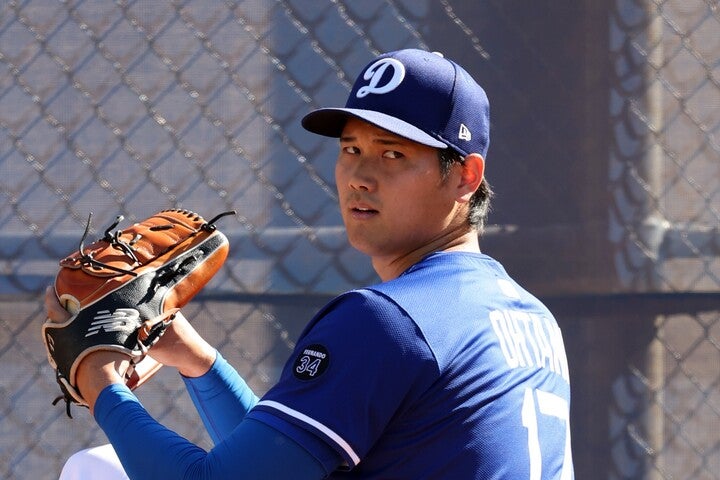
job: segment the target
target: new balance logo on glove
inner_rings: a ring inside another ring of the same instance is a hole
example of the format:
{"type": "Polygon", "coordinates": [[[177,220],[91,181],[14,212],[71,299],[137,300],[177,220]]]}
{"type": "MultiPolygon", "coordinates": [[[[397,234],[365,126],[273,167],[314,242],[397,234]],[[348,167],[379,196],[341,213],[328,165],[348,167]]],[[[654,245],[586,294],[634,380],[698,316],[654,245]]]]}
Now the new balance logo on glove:
{"type": "Polygon", "coordinates": [[[137,310],[128,308],[120,308],[111,313],[108,309],[97,312],[84,337],[88,337],[96,334],[103,330],[106,332],[123,331],[129,326],[137,326],[139,318],[139,313],[137,310]]]}

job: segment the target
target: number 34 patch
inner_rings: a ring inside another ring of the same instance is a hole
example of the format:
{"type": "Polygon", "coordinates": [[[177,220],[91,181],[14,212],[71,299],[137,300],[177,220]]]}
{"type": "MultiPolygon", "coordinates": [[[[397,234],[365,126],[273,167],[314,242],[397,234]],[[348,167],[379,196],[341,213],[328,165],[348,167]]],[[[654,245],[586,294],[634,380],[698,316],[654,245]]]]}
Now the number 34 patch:
{"type": "Polygon", "coordinates": [[[329,365],[330,359],[327,348],[319,344],[315,344],[307,346],[303,349],[296,359],[293,368],[293,373],[295,377],[301,380],[312,380],[317,378],[325,372],[329,365]]]}

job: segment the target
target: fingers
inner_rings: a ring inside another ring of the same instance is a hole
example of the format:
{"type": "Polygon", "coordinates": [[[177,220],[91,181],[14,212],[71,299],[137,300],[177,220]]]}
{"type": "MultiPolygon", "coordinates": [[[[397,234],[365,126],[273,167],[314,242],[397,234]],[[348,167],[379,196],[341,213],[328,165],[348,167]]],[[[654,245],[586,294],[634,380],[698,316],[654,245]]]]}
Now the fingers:
{"type": "Polygon", "coordinates": [[[176,367],[183,376],[190,377],[200,376],[208,371],[214,362],[216,354],[214,347],[207,343],[179,311],[175,318],[163,335],[151,349],[151,354],[154,359],[166,365],[176,367]]]}
{"type": "Polygon", "coordinates": [[[53,286],[48,286],[45,291],[44,303],[48,319],[53,322],[58,323],[62,323],[68,320],[72,316],[60,303],[55,293],[53,286]]]}

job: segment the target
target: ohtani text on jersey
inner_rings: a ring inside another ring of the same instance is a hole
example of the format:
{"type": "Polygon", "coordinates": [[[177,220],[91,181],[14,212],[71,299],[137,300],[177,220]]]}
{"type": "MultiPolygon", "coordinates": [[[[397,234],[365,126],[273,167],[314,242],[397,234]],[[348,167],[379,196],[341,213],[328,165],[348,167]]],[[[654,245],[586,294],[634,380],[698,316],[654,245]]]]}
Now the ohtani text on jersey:
{"type": "Polygon", "coordinates": [[[556,323],[547,318],[526,312],[510,310],[495,310],[490,312],[490,321],[499,341],[500,347],[507,363],[510,368],[534,367],[541,368],[547,368],[559,375],[569,382],[568,364],[560,330],[556,323]]]}

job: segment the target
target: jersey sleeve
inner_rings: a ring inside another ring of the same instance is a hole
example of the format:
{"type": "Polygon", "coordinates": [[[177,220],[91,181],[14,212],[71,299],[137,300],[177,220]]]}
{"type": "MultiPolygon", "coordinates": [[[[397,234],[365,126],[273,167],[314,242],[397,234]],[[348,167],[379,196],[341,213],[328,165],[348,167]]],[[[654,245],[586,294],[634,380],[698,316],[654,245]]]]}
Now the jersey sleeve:
{"type": "MultiPolygon", "coordinates": [[[[283,433],[261,422],[245,419],[225,438],[208,453],[154,420],[125,385],[115,384],[107,387],[102,391],[96,403],[94,413],[96,420],[109,439],[128,477],[139,480],[165,478],[202,480],[236,478],[250,479],[291,478],[302,480],[318,480],[326,477],[329,472],[307,449],[283,433]]],[[[332,470],[341,460],[336,454],[334,464],[330,463],[332,470]]],[[[327,447],[326,458],[334,453],[327,447]]]]}
{"type": "Polygon", "coordinates": [[[182,377],[188,392],[213,442],[217,444],[231,432],[243,419],[246,414],[257,402],[257,397],[233,367],[217,351],[215,361],[209,371],[202,376],[193,378],[182,377]]]}
{"type": "Polygon", "coordinates": [[[400,411],[410,405],[439,375],[436,362],[420,331],[409,316],[390,299],[374,291],[358,290],[341,296],[319,313],[302,334],[293,353],[284,368],[279,381],[258,403],[248,415],[290,435],[299,428],[316,436],[335,449],[350,468],[357,465],[400,411]]]}

